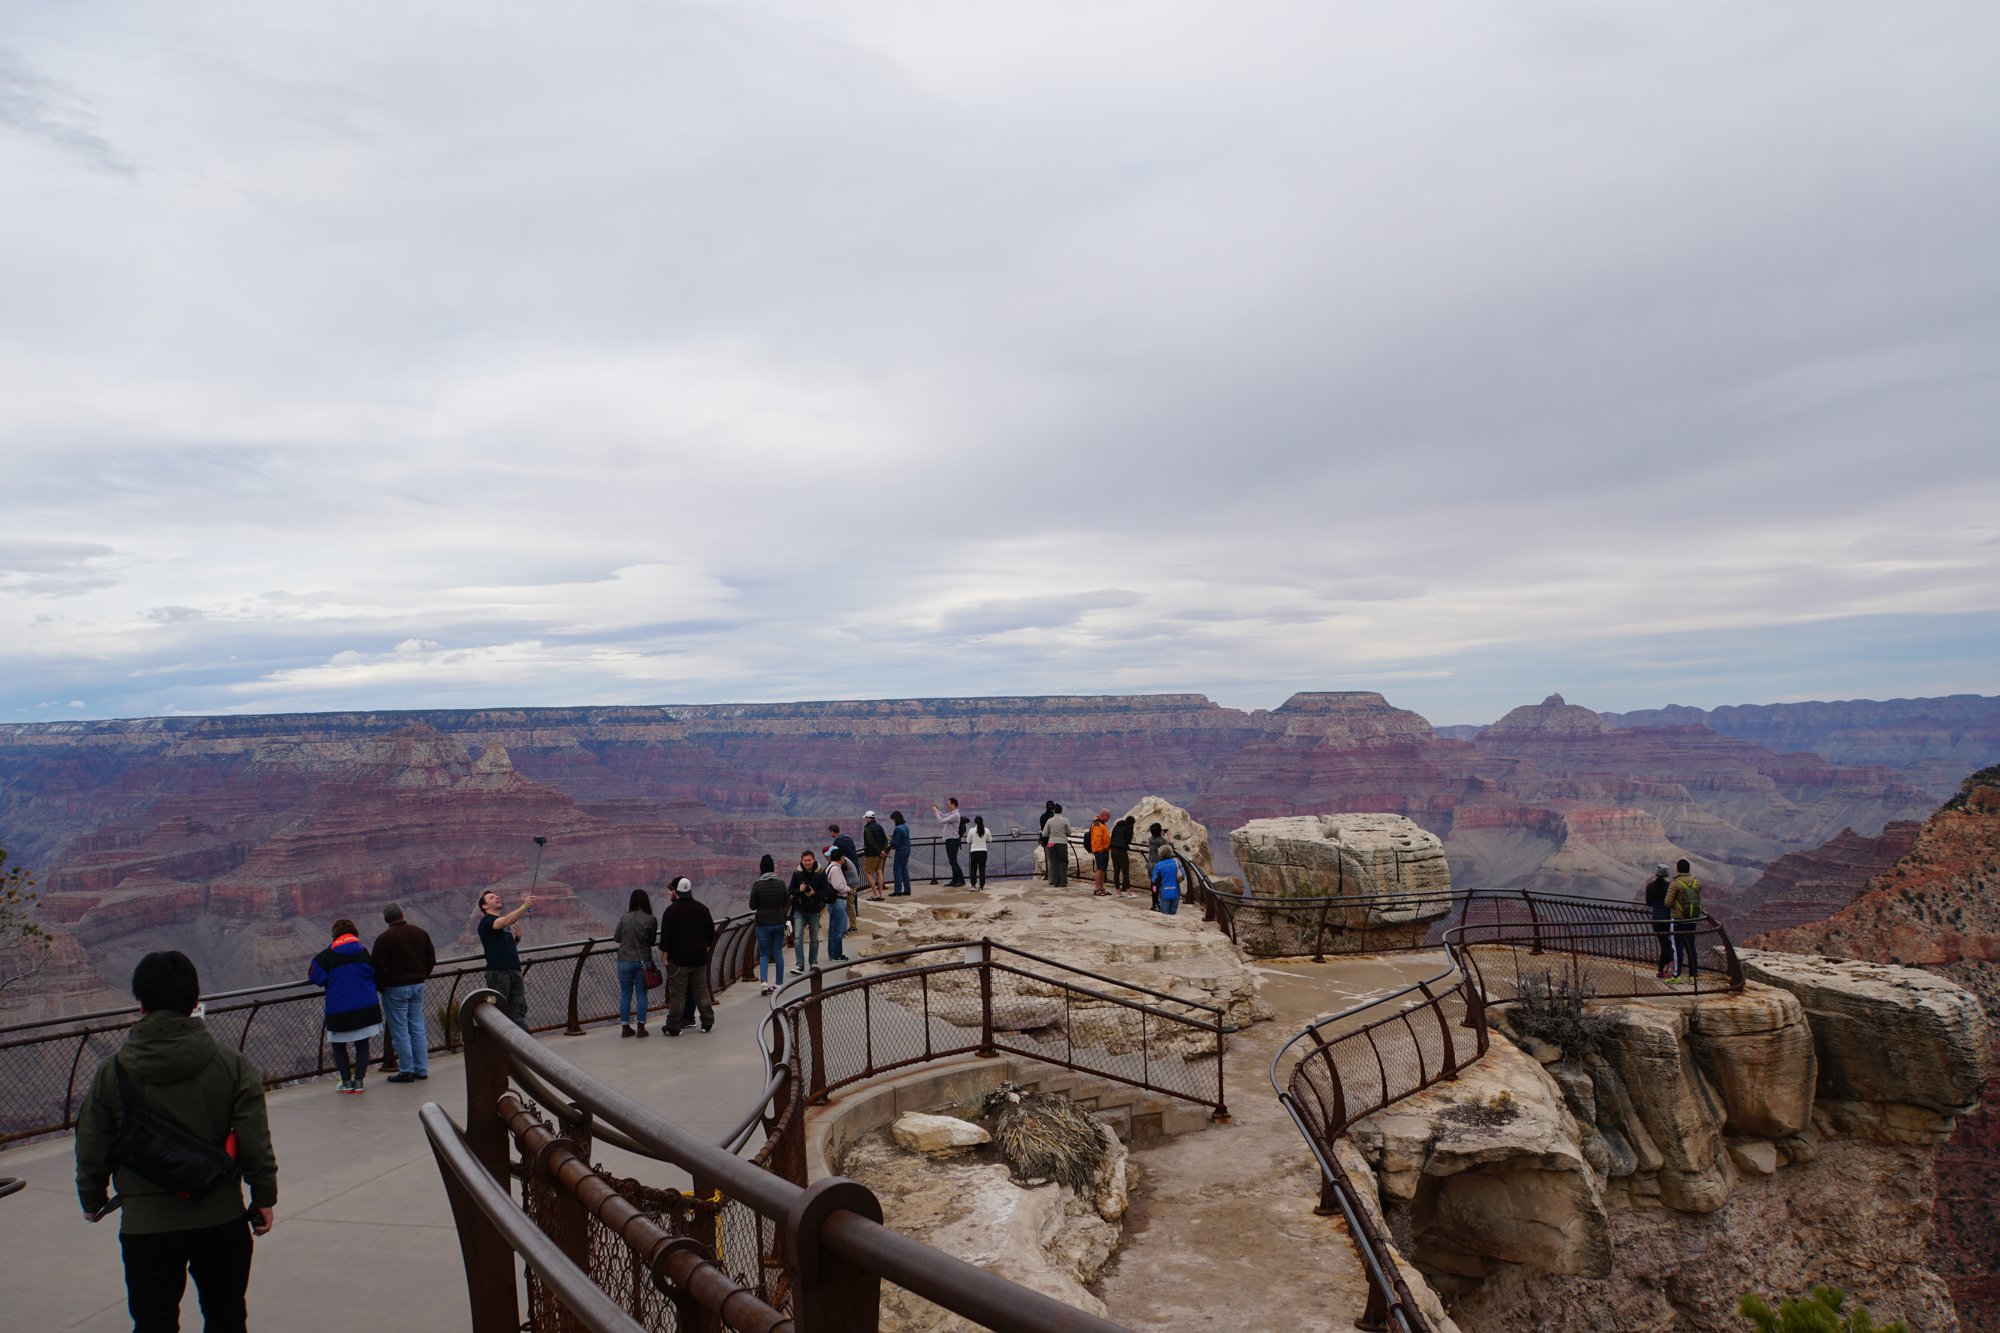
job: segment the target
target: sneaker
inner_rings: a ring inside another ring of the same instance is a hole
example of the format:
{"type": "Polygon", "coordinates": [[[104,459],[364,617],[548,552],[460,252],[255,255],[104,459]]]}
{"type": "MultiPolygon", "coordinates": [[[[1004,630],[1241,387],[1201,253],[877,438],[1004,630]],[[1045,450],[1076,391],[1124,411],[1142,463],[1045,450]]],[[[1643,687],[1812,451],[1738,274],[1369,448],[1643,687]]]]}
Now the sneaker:
{"type": "Polygon", "coordinates": [[[358,1095],[366,1093],[365,1084],[360,1080],[356,1080],[349,1089],[350,1093],[358,1095]]]}
{"type": "Polygon", "coordinates": [[[342,1094],[349,1093],[353,1090],[353,1085],[350,1079],[342,1078],[336,1089],[337,1092],[342,1094]]]}
{"type": "Polygon", "coordinates": [[[1661,969],[1656,972],[1656,979],[1664,980],[1668,979],[1669,974],[1663,969],[1661,969]]]}
{"type": "Polygon", "coordinates": [[[670,1028],[663,1029],[664,1035],[677,1038],[680,1034],[681,1030],[677,1028],[670,1028]]]}
{"type": "Polygon", "coordinates": [[[775,993],[777,987],[767,982],[760,985],[760,994],[767,995],[775,993]]]}
{"type": "Polygon", "coordinates": [[[621,1025],[621,1030],[620,1034],[621,1038],[631,1038],[635,1035],[633,1029],[630,1025],[621,1025]]]}
{"type": "Polygon", "coordinates": [[[707,1033],[713,1030],[713,1020],[700,1024],[700,1032],[707,1033]]]}
{"type": "Polygon", "coordinates": [[[415,1073],[399,1072],[386,1077],[386,1081],[390,1083],[401,1084],[413,1083],[419,1080],[415,1073]]]}

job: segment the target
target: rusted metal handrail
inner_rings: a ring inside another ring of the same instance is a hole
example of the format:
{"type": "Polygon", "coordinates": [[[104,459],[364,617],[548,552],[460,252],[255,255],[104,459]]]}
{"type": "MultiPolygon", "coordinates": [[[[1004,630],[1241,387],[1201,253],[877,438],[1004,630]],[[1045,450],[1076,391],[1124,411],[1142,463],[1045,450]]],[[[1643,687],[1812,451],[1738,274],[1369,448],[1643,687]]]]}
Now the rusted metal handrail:
{"type": "MultiPolygon", "coordinates": [[[[499,1281],[489,1262],[494,1239],[527,1256],[562,1304],[572,1310],[572,1287],[546,1276],[563,1243],[588,1239],[560,1221],[565,1209],[580,1208],[644,1261],[653,1282],[684,1310],[700,1306],[730,1329],[837,1333],[874,1328],[880,1282],[889,1281],[1001,1333],[1125,1333],[1120,1326],[1063,1304],[886,1228],[871,1193],[855,1182],[835,1177],[805,1186],[739,1159],[583,1073],[512,1024],[490,991],[480,991],[466,1000],[468,1129],[465,1137],[442,1133],[450,1119],[435,1105],[425,1108],[427,1132],[458,1152],[438,1151],[448,1188],[476,1196],[477,1216],[454,1200],[474,1298],[474,1333],[513,1333],[498,1301],[482,1311],[476,1292],[499,1281]],[[759,1263],[782,1271],[783,1302],[769,1301],[734,1277],[691,1237],[671,1236],[628,1205],[564,1138],[546,1129],[504,1085],[525,1073],[546,1097],[589,1115],[597,1137],[612,1128],[641,1152],[685,1171],[724,1207],[747,1206],[769,1227],[769,1247],[759,1263]],[[472,1140],[475,1123],[493,1126],[522,1149],[523,1171],[558,1192],[557,1238],[546,1235],[498,1187],[482,1190],[492,1174],[472,1140]],[[474,1267],[474,1255],[489,1256],[486,1266],[474,1267]]],[[[771,1044],[795,1061],[796,1048],[786,1049],[785,1020],[776,1014],[771,1044]]],[[[573,1254],[568,1278],[589,1273],[573,1254]]],[[[786,1097],[782,1081],[774,1080],[765,1094],[786,1097]]],[[[804,1139],[794,1119],[792,1138],[804,1139]]]]}
{"type": "MultiPolygon", "coordinates": [[[[72,1129],[79,1113],[80,1079],[87,1079],[86,1054],[108,1055],[118,1037],[143,1016],[136,1005],[70,1017],[31,1021],[0,1028],[0,1145],[72,1129]],[[58,1073],[50,1061],[35,1061],[36,1050],[69,1046],[58,1073]]],[[[219,1038],[249,1056],[269,1088],[331,1072],[330,1053],[323,1038],[323,991],[305,982],[284,982],[212,994],[203,999],[204,1014],[219,1038]]],[[[616,1016],[614,992],[608,986],[588,1001],[581,994],[589,960],[604,958],[608,937],[586,937],[521,949],[525,981],[562,962],[570,962],[562,1014],[532,1025],[534,1031],[582,1032],[586,1024],[608,1021],[616,1016]]],[[[426,1006],[440,990],[444,997],[426,1025],[430,1051],[448,1053],[457,1050],[456,1000],[466,980],[483,986],[485,967],[482,955],[464,955],[441,961],[427,981],[426,1006]]],[[[711,988],[718,993],[751,971],[752,917],[742,914],[720,920],[710,963],[711,988]]],[[[385,1032],[385,1071],[406,1053],[389,1059],[385,1032]]]]}

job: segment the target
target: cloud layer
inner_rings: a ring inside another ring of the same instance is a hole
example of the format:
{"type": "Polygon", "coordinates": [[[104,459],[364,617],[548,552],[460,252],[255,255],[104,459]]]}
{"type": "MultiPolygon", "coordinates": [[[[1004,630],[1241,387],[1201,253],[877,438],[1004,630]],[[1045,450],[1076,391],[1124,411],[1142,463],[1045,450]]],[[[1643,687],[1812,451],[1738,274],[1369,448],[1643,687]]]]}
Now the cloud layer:
{"type": "Polygon", "coordinates": [[[2000,32],[1990,5],[1692,4],[1634,14],[1578,4],[1009,5],[989,12],[908,3],[609,6],[563,16],[531,5],[149,6],[31,3],[0,35],[0,464],[0,719],[247,710],[1183,689],[1265,706],[1298,688],[1377,688],[1441,721],[1479,721],[1556,687],[1600,708],[1995,689],[2000,634],[1999,91],[1982,58],[2000,32]]]}

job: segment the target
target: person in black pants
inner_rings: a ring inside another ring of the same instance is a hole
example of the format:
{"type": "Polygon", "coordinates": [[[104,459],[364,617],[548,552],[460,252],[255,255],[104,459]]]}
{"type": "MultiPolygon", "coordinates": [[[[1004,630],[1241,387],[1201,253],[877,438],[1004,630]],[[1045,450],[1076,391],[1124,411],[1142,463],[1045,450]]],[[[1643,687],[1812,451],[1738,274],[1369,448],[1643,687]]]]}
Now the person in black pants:
{"type": "Polygon", "coordinates": [[[1110,854],[1114,888],[1121,894],[1131,891],[1128,857],[1135,833],[1136,817],[1129,814],[1112,826],[1110,834],[1110,854]]]}
{"type": "Polygon", "coordinates": [[[951,873],[951,878],[947,887],[963,886],[965,881],[959,858],[962,839],[963,818],[960,812],[960,804],[957,797],[947,797],[947,808],[941,809],[933,804],[934,816],[941,825],[943,843],[951,873]]]}
{"type": "Polygon", "coordinates": [[[1656,977],[1663,980],[1669,977],[1674,961],[1674,949],[1667,898],[1669,887],[1669,868],[1665,863],[1656,864],[1654,876],[1645,886],[1644,899],[1652,921],[1652,927],[1657,939],[1658,952],[1656,977]]]}

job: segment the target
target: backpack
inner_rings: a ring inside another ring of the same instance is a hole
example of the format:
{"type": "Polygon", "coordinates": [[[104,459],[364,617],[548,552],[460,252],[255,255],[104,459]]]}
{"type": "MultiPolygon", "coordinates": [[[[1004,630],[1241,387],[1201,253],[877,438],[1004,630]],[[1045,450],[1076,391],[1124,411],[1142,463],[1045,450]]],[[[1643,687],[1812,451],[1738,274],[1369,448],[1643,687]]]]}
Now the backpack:
{"type": "Polygon", "coordinates": [[[1699,880],[1690,875],[1677,877],[1672,887],[1679,892],[1679,905],[1674,914],[1677,919],[1690,920],[1698,918],[1702,915],[1701,890],[1699,880]]]}
{"type": "Polygon", "coordinates": [[[113,1161],[152,1183],[190,1200],[200,1200],[237,1175],[236,1136],[232,1129],[224,1146],[218,1147],[145,1105],[138,1087],[115,1056],[111,1059],[119,1086],[122,1109],[121,1124],[110,1146],[113,1161]]]}

